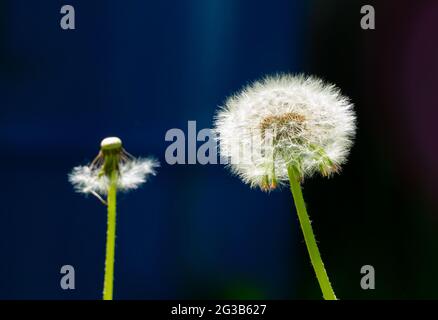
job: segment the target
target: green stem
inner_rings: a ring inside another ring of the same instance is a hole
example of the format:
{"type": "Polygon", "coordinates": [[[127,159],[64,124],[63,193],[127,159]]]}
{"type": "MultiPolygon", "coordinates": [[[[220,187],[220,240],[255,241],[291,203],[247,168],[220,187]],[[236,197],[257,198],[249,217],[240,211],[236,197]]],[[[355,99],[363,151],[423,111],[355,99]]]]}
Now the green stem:
{"type": "Polygon", "coordinates": [[[107,236],[106,243],[106,249],[105,270],[104,281],[103,300],[113,300],[113,290],[114,268],[115,245],[116,229],[116,205],[117,183],[117,170],[112,170],[110,177],[110,184],[108,192],[108,199],[107,197],[108,209],[107,236]]]}
{"type": "Polygon", "coordinates": [[[337,300],[337,299],[333,290],[323,263],[319,251],[312,228],[310,219],[306,209],[300,183],[300,177],[297,170],[293,165],[288,165],[288,172],[290,183],[290,187],[294,200],[301,228],[302,229],[305,241],[310,257],[311,262],[315,271],[317,278],[323,294],[324,299],[329,300],[337,300]]]}

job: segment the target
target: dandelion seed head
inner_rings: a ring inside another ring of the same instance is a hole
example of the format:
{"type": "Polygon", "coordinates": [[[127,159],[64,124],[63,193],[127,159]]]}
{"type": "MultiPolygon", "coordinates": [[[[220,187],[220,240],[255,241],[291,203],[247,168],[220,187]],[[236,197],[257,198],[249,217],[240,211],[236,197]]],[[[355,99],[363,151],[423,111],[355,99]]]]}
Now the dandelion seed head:
{"type": "Polygon", "coordinates": [[[342,96],[338,88],[319,79],[302,75],[280,75],[272,77],[267,77],[248,86],[234,96],[230,97],[216,115],[215,128],[220,146],[221,157],[228,159],[231,171],[253,187],[259,187],[264,190],[270,190],[288,181],[287,165],[294,164],[302,178],[311,176],[316,173],[328,176],[340,170],[341,165],[345,163],[355,135],[356,119],[352,104],[347,97],[342,96]]]}
{"type": "Polygon", "coordinates": [[[75,167],[69,175],[69,180],[73,185],[75,190],[79,193],[105,195],[108,193],[110,182],[105,165],[106,161],[106,157],[112,157],[118,163],[115,165],[117,172],[117,187],[119,191],[127,191],[135,189],[147,181],[148,177],[156,174],[156,168],[159,167],[159,162],[151,158],[135,158],[123,149],[121,140],[116,137],[110,137],[102,140],[101,145],[101,151],[93,162],[87,165],[75,167]]]}

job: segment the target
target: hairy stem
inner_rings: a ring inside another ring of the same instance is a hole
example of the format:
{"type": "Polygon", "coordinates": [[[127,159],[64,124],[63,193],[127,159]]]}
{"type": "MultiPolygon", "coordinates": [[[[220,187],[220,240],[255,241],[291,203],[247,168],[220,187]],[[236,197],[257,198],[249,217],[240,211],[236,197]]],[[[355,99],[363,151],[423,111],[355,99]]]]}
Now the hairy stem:
{"type": "Polygon", "coordinates": [[[116,170],[112,170],[110,174],[110,184],[108,192],[108,196],[107,200],[108,204],[108,212],[106,249],[105,270],[104,281],[103,300],[112,300],[113,298],[114,265],[115,249],[116,225],[116,205],[117,183],[117,174],[118,174],[116,170]]]}
{"type": "Polygon", "coordinates": [[[301,228],[302,229],[305,241],[310,257],[310,259],[323,294],[324,299],[329,300],[337,300],[337,299],[333,290],[323,263],[319,251],[315,238],[308,213],[307,212],[300,184],[300,177],[294,165],[288,165],[288,172],[290,183],[290,187],[293,197],[301,228]]]}

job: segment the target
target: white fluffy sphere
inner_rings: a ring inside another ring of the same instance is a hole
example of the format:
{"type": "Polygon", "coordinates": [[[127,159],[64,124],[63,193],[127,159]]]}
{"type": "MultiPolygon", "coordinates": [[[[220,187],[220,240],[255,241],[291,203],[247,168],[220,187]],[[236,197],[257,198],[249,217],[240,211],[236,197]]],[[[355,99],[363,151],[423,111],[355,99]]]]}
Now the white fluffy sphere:
{"type": "Polygon", "coordinates": [[[221,157],[226,159],[232,171],[253,187],[257,186],[264,190],[269,190],[288,180],[287,167],[292,164],[303,178],[318,172],[326,176],[338,171],[347,158],[356,130],[356,119],[353,107],[348,98],[344,97],[334,85],[328,84],[317,78],[300,75],[278,75],[255,82],[227,100],[216,116],[215,129],[220,145],[221,157]]]}

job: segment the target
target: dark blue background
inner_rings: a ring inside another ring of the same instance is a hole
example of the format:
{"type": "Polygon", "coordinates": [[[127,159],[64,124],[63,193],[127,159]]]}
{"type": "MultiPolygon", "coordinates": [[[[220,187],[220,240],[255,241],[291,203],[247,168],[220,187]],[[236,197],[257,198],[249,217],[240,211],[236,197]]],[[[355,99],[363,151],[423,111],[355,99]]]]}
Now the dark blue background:
{"type": "Polygon", "coordinates": [[[301,26],[304,4],[294,1],[275,1],[268,4],[264,1],[106,1],[9,1],[1,3],[1,108],[2,182],[0,189],[2,201],[0,232],[0,298],[100,298],[102,289],[106,217],[105,208],[93,198],[76,194],[67,180],[67,174],[75,165],[84,164],[95,156],[101,139],[110,135],[121,136],[127,150],[134,155],[154,155],[162,164],[157,176],[139,190],[122,196],[119,200],[115,282],[115,298],[267,297],[286,298],[294,295],[294,243],[296,224],[288,192],[268,195],[248,188],[221,166],[182,165],[170,166],[165,163],[164,152],[169,143],[164,140],[165,132],[173,127],[187,131],[187,120],[196,120],[198,129],[210,128],[215,110],[227,96],[249,81],[271,72],[299,71],[301,26]],[[76,30],[64,31],[59,26],[61,4],[73,4],[76,11],[76,30]],[[60,267],[65,264],[74,265],[76,272],[76,290],[64,292],[60,287],[60,267]]]}

